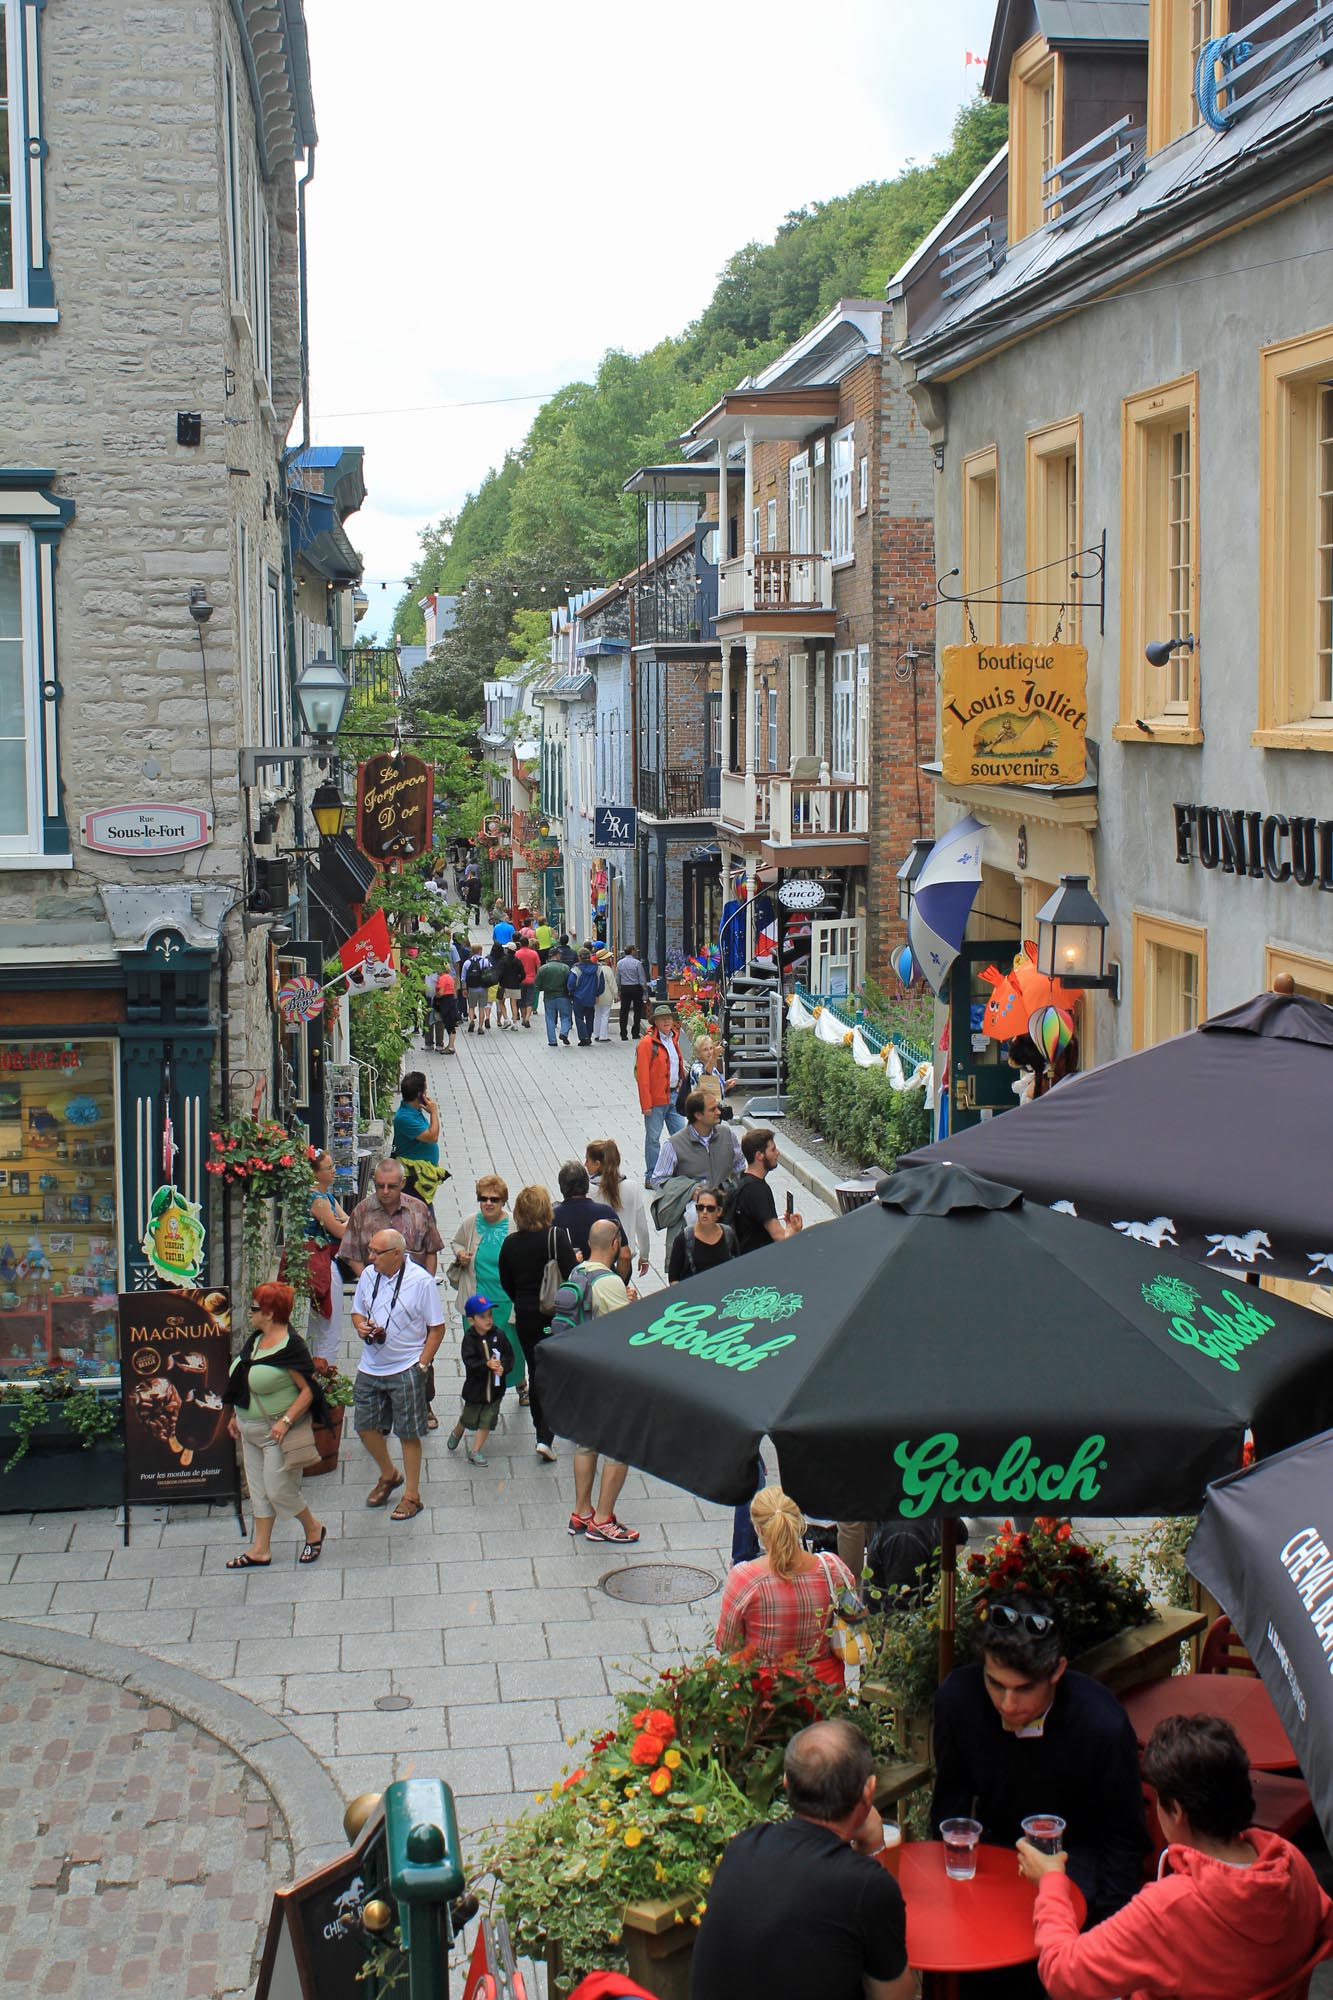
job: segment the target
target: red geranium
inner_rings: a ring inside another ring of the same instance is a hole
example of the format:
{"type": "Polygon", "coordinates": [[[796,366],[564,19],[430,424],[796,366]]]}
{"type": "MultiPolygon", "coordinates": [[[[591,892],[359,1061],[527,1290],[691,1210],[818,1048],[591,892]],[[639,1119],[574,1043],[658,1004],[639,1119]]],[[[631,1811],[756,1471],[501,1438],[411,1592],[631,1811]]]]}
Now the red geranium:
{"type": "Polygon", "coordinates": [[[635,1737],[630,1752],[630,1761],[637,1765],[648,1767],[656,1764],[665,1746],[664,1742],[656,1737],[647,1733],[641,1733],[635,1737]]]}

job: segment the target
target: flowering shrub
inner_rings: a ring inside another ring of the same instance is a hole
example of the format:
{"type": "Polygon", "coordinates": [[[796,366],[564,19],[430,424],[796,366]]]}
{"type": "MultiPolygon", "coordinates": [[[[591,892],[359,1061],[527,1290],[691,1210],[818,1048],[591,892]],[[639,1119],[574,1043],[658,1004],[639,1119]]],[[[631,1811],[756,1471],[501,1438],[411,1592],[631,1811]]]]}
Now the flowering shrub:
{"type": "Polygon", "coordinates": [[[1021,1598],[1024,1594],[1049,1597],[1058,1606],[1070,1654],[1083,1651],[1129,1626],[1144,1623],[1152,1614],[1150,1598],[1140,1579],[1129,1574],[1103,1546],[1077,1541],[1070,1521],[1046,1517],[1035,1519],[1030,1531],[1018,1531],[1008,1520],[985,1550],[967,1556],[966,1573],[981,1583],[980,1617],[984,1620],[987,1601],[1002,1598],[1021,1598]]]}
{"type": "Polygon", "coordinates": [[[747,1651],[725,1659],[710,1653],[657,1676],[647,1702],[641,1689],[620,1695],[616,1723],[592,1738],[583,1760],[537,1799],[536,1808],[505,1830],[485,1860],[500,1878],[506,1914],[518,1950],[540,1958],[549,1938],[559,1944],[562,1979],[571,1980],[617,1957],[627,1903],[688,1898],[694,1907],[678,1909],[676,1922],[698,1924],[706,1908],[708,1887],[728,1840],[758,1819],[779,1814],[782,1755],[789,1738],[810,1720],[837,1711],[844,1698],[800,1669],[758,1665],[747,1651]]]}
{"type": "Polygon", "coordinates": [[[243,1198],[243,1235],[248,1267],[248,1283],[255,1284],[264,1259],[271,1202],[276,1204],[276,1238],[287,1259],[287,1278],[299,1297],[309,1295],[307,1251],[302,1239],[313,1183],[313,1164],[318,1152],[304,1136],[294,1137],[277,1121],[244,1116],[214,1126],[206,1171],[227,1186],[239,1187],[243,1198]]]}

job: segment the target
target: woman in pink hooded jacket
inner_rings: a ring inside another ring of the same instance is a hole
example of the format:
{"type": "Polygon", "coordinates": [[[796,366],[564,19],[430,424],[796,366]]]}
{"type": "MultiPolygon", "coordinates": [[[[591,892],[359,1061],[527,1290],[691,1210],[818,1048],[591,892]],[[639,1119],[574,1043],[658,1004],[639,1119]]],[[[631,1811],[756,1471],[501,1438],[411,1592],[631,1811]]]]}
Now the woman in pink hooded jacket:
{"type": "Polygon", "coordinates": [[[1158,1819],[1169,1846],[1163,1859],[1170,1868],[1111,1917],[1081,1936],[1073,1894],[1064,1872],[1065,1856],[1040,1853],[1025,1840],[1018,1843],[1020,1870],[1038,1883],[1035,1922],[1039,1977],[1053,2000],[1243,2000],[1297,1973],[1323,1942],[1333,1940],[1333,1908],[1303,1855],[1285,1839],[1250,1826],[1254,1804],[1245,1752],[1230,1725],[1214,1717],[1169,1717],[1157,1725],[1142,1757],[1143,1777],[1156,1790],[1158,1819]]]}

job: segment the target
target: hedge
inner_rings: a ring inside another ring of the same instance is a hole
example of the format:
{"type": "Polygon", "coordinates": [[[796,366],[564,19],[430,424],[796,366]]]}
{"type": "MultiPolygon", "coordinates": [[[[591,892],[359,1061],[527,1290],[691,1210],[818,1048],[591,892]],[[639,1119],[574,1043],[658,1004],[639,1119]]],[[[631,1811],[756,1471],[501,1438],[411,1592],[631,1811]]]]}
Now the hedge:
{"type": "Polygon", "coordinates": [[[856,1064],[849,1048],[824,1043],[811,1031],[788,1033],[785,1039],[789,1093],[799,1118],[845,1154],[862,1165],[892,1169],[899,1155],[929,1142],[932,1133],[922,1090],[894,1091],[881,1067],[863,1068],[856,1064]]]}

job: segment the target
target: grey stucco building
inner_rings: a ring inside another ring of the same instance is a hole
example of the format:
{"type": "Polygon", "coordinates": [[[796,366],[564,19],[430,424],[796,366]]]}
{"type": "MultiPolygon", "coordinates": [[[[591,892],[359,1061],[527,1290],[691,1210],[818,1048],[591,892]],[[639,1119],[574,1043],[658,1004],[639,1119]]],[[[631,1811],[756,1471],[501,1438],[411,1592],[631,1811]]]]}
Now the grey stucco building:
{"type": "Polygon", "coordinates": [[[1010,106],[1010,142],[890,285],[897,348],[936,451],[936,550],[944,590],[938,642],[1080,639],[1088,650],[1088,774],[1080,786],[948,785],[935,768],[940,829],[970,810],[986,823],[985,872],[968,934],[1002,951],[1034,935],[1035,912],[1065,872],[1086,873],[1109,920],[1108,955],[1122,967],[1121,997],[1085,994],[1078,1019],[1083,1062],[1102,1062],[1185,1029],[1290,973],[1299,989],[1333,1001],[1333,198],[1326,176],[1333,125],[1332,17],[1326,7],[1295,4],[1276,22],[1242,0],[1210,9],[1116,0],[1094,7],[1007,0],[997,10],[984,89],[1010,106]]]}

